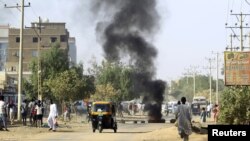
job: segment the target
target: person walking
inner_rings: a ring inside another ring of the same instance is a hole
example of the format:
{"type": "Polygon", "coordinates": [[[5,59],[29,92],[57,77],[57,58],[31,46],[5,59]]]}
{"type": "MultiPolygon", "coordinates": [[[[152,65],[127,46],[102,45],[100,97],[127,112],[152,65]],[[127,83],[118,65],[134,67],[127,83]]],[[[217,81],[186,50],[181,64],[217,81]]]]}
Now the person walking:
{"type": "Polygon", "coordinates": [[[26,99],[24,100],[23,101],[20,108],[21,108],[21,113],[23,126],[26,126],[27,122],[27,113],[28,109],[27,104],[27,100],[26,99]]]}
{"type": "Polygon", "coordinates": [[[177,118],[178,116],[177,120],[178,124],[178,131],[181,138],[183,138],[183,141],[188,141],[189,139],[189,135],[193,134],[192,133],[191,122],[192,117],[191,114],[191,108],[186,104],[184,103],[186,103],[186,99],[187,98],[183,97],[182,96],[181,101],[182,104],[178,106],[176,111],[175,114],[177,118]]]}
{"type": "Polygon", "coordinates": [[[39,123],[39,127],[42,127],[43,121],[42,117],[43,117],[42,109],[42,105],[40,100],[38,100],[38,103],[37,103],[35,108],[36,112],[36,119],[35,126],[37,127],[39,123]]]}
{"type": "Polygon", "coordinates": [[[205,123],[206,121],[206,116],[207,116],[205,107],[203,107],[201,113],[200,117],[201,119],[201,123],[205,123]]]}
{"type": "Polygon", "coordinates": [[[53,100],[50,100],[50,109],[48,119],[47,121],[49,126],[49,131],[51,131],[51,130],[55,132],[56,130],[57,118],[58,114],[57,107],[55,103],[53,103],[53,100]]]}
{"type": "Polygon", "coordinates": [[[213,114],[214,122],[217,123],[218,122],[219,108],[219,107],[216,103],[213,109],[213,114]]]}
{"type": "Polygon", "coordinates": [[[207,117],[210,118],[211,117],[211,113],[212,105],[209,103],[207,106],[206,110],[207,112],[207,117]]]}
{"type": "Polygon", "coordinates": [[[11,101],[8,107],[9,109],[9,116],[11,125],[13,125],[14,124],[15,112],[16,105],[14,104],[12,100],[11,101]]]}
{"type": "Polygon", "coordinates": [[[64,121],[70,121],[71,117],[70,119],[71,115],[70,117],[71,112],[70,105],[66,105],[64,111],[64,121]]]}
{"type": "Polygon", "coordinates": [[[119,102],[118,107],[118,116],[122,118],[123,116],[122,110],[123,112],[123,106],[121,102],[119,102]]]}
{"type": "Polygon", "coordinates": [[[34,120],[34,116],[35,102],[35,98],[32,98],[28,105],[28,111],[27,115],[29,115],[29,118],[30,126],[32,126],[34,122],[33,118],[34,120]]]}
{"type": "MultiPolygon", "coordinates": [[[[4,101],[4,96],[0,96],[0,122],[2,122],[3,126],[4,127],[6,131],[8,131],[7,126],[7,106],[5,102],[4,101]]],[[[0,128],[2,128],[1,126],[0,128]]]]}

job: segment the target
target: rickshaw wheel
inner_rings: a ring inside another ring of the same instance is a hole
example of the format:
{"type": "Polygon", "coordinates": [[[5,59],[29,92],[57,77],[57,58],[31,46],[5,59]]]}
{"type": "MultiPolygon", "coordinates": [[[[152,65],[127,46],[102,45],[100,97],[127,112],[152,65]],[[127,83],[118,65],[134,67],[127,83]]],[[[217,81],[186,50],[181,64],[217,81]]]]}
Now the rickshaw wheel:
{"type": "Polygon", "coordinates": [[[93,129],[93,133],[95,133],[95,129],[93,129]]]}
{"type": "Polygon", "coordinates": [[[117,129],[114,129],[114,133],[118,132],[117,131],[117,129]]]}

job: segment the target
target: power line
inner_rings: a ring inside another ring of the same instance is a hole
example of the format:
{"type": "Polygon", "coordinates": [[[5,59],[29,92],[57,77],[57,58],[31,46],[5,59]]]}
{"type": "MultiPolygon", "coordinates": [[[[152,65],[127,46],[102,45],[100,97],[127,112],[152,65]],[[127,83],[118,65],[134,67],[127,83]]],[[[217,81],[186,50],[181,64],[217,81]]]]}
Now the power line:
{"type": "Polygon", "coordinates": [[[212,69],[215,69],[213,68],[212,67],[212,61],[216,60],[213,58],[205,58],[207,59],[209,63],[209,67],[204,69],[209,69],[209,79],[210,89],[210,93],[209,97],[211,97],[209,99],[211,100],[209,100],[211,105],[212,101],[212,69]]]}
{"type": "MultiPolygon", "coordinates": [[[[243,14],[242,12],[240,13],[232,13],[232,9],[231,11],[231,15],[236,16],[236,17],[239,22],[239,27],[237,23],[235,23],[235,26],[227,26],[228,24],[226,23],[226,28],[230,28],[234,34],[235,36],[236,34],[233,29],[237,28],[240,29],[240,49],[242,52],[244,48],[247,48],[243,46],[243,40],[244,42],[243,37],[243,29],[246,28],[250,28],[248,25],[248,23],[245,24],[247,25],[243,25],[244,19],[247,18],[245,17],[250,15],[250,14],[243,14]]],[[[236,37],[238,38],[237,35],[236,37]]]]}
{"type": "Polygon", "coordinates": [[[33,7],[31,7],[32,11],[36,17],[38,17],[40,16],[37,16],[36,12],[34,11],[33,7]]]}

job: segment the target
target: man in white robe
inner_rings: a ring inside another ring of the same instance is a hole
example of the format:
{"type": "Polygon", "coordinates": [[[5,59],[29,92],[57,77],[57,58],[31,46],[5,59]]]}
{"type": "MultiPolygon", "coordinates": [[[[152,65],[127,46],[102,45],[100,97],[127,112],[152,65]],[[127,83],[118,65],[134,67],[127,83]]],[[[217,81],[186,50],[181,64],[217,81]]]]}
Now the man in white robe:
{"type": "Polygon", "coordinates": [[[192,129],[191,120],[192,119],[191,110],[190,105],[189,107],[186,103],[185,105],[186,101],[186,99],[187,98],[183,97],[181,99],[181,105],[178,106],[176,112],[175,112],[178,122],[178,131],[181,137],[184,141],[188,141],[189,139],[189,135],[193,134],[192,133],[192,129]]]}
{"type": "Polygon", "coordinates": [[[55,132],[56,130],[56,125],[57,119],[56,121],[58,114],[57,107],[55,103],[54,104],[52,100],[50,100],[50,109],[48,119],[48,126],[50,127],[49,130],[50,131],[51,130],[55,132]]]}

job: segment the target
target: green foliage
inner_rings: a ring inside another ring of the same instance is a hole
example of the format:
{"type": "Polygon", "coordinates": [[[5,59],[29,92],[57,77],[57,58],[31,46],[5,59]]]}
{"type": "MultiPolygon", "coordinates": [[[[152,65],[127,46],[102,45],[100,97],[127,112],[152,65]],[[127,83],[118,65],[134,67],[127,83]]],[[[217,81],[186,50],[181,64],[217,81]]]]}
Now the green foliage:
{"type": "Polygon", "coordinates": [[[57,75],[57,76],[48,80],[48,83],[47,83],[50,88],[52,92],[55,97],[56,98],[62,101],[70,100],[71,101],[77,100],[80,97],[85,97],[82,95],[78,95],[83,93],[80,93],[81,88],[84,84],[82,83],[84,83],[77,73],[75,69],[70,69],[58,74],[57,75]]]}
{"type": "Polygon", "coordinates": [[[224,123],[235,124],[243,124],[247,122],[248,121],[249,123],[249,118],[250,100],[250,94],[249,96],[250,90],[248,86],[232,86],[226,88],[222,95],[220,103],[220,115],[219,120],[224,123]]]}
{"type": "Polygon", "coordinates": [[[106,86],[111,85],[116,93],[116,97],[115,95],[117,101],[125,100],[133,98],[132,85],[132,75],[134,70],[132,68],[128,67],[125,66],[119,63],[112,63],[103,61],[101,65],[98,65],[94,62],[92,65],[93,69],[91,71],[95,77],[96,79],[96,85],[102,85],[106,86]]]}
{"type": "MultiPolygon", "coordinates": [[[[41,63],[41,75],[40,73],[41,81],[41,91],[43,98],[53,99],[54,98],[61,102],[65,102],[82,99],[86,97],[89,97],[91,93],[94,93],[95,89],[94,81],[94,77],[88,76],[83,75],[83,65],[81,64],[72,66],[70,69],[68,65],[68,57],[67,53],[63,50],[59,49],[59,44],[55,44],[55,45],[42,54],[40,59],[41,63]]],[[[24,85],[25,91],[30,97],[37,97],[38,75],[38,69],[37,65],[38,60],[33,60],[30,65],[31,71],[32,69],[32,74],[29,81],[25,81],[24,85]]]]}
{"type": "Polygon", "coordinates": [[[38,95],[34,95],[38,93],[36,93],[37,88],[35,86],[37,85],[32,84],[32,83],[25,79],[23,79],[23,88],[25,92],[27,98],[30,99],[37,96],[38,95]]]}
{"type": "Polygon", "coordinates": [[[117,93],[116,91],[110,83],[106,84],[108,85],[97,85],[96,88],[95,94],[91,96],[91,99],[95,101],[117,101],[117,93]]]}
{"type": "Polygon", "coordinates": [[[69,66],[68,56],[66,51],[61,49],[60,48],[59,44],[55,44],[51,49],[43,53],[42,52],[41,59],[41,65],[42,75],[42,79],[52,78],[56,76],[58,73],[63,72],[66,70],[68,70],[69,66]]]}
{"type": "MultiPolygon", "coordinates": [[[[177,81],[172,81],[171,84],[171,91],[170,95],[176,98],[176,99],[180,99],[183,95],[184,96],[186,97],[188,101],[192,101],[192,99],[194,95],[194,78],[192,77],[184,77],[182,78],[181,78],[177,81]]],[[[195,95],[204,96],[208,97],[210,92],[209,88],[210,90],[209,76],[201,75],[197,75],[195,78],[195,95]]],[[[218,82],[219,86],[218,90],[221,91],[224,89],[224,84],[223,80],[219,80],[218,82]]],[[[212,80],[212,92],[214,96],[214,94],[216,90],[216,80],[212,80]]]]}

